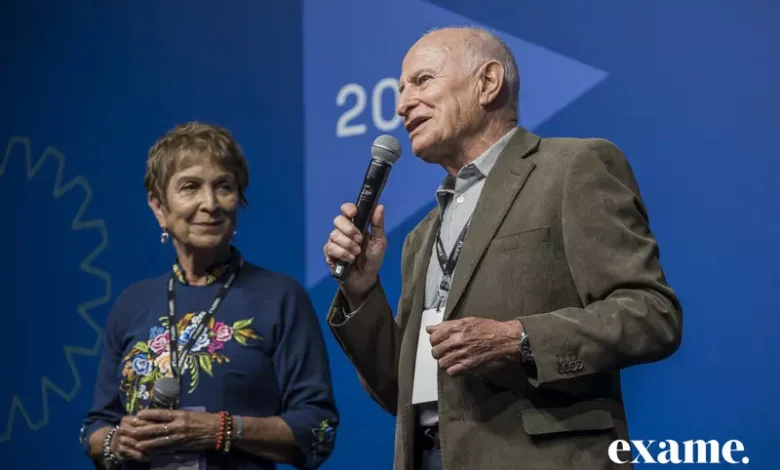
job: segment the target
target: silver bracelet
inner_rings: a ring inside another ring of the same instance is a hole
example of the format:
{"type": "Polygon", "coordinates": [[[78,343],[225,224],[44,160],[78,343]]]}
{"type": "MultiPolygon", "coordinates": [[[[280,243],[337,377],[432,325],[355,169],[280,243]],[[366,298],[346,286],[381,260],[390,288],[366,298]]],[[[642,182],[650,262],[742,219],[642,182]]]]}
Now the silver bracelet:
{"type": "Polygon", "coordinates": [[[110,447],[111,441],[118,429],[118,426],[114,426],[107,434],[103,442],[103,457],[107,465],[110,467],[118,466],[120,462],[118,456],[111,451],[110,447]]]}
{"type": "Polygon", "coordinates": [[[237,426],[236,435],[237,441],[239,441],[243,439],[243,418],[240,416],[236,415],[234,416],[237,422],[237,426]]]}

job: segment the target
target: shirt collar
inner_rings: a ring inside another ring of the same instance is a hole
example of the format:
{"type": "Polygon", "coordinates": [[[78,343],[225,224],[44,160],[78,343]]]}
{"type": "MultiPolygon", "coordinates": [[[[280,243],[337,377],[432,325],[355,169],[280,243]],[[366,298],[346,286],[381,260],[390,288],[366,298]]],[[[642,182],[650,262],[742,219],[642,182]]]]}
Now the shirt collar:
{"type": "Polygon", "coordinates": [[[472,162],[462,168],[458,173],[457,178],[453,178],[452,175],[447,174],[437,190],[436,195],[440,205],[443,208],[449,198],[456,193],[462,193],[482,178],[486,178],[496,162],[500,154],[517,130],[515,126],[500,139],[488,148],[485,152],[472,162]]]}

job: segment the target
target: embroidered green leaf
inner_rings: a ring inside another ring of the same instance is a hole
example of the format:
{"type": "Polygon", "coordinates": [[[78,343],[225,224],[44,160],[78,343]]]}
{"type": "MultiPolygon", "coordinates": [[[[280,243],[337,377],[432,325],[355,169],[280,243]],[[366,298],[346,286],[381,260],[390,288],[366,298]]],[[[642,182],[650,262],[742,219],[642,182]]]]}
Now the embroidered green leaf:
{"type": "Polygon", "coordinates": [[[232,326],[234,333],[238,330],[241,330],[248,327],[252,325],[252,319],[249,319],[245,320],[240,320],[235,322],[232,326]]]}
{"type": "Polygon", "coordinates": [[[131,380],[127,385],[127,393],[128,401],[126,405],[126,410],[129,414],[133,414],[137,405],[137,380],[131,380]]]}
{"type": "Polygon", "coordinates": [[[160,323],[162,327],[167,328],[169,324],[169,317],[167,316],[162,316],[164,317],[159,317],[158,320],[160,323]]]}
{"type": "Polygon", "coordinates": [[[137,394],[135,391],[131,391],[133,392],[130,392],[131,396],[131,398],[127,405],[126,409],[129,414],[133,414],[137,405],[137,394]]]}
{"type": "Polygon", "coordinates": [[[193,356],[189,356],[187,359],[188,367],[191,377],[189,393],[192,394],[197,387],[199,382],[199,370],[198,365],[195,360],[193,356]]]}
{"type": "Polygon", "coordinates": [[[235,340],[239,343],[245,346],[247,345],[247,343],[246,339],[243,335],[237,334],[235,334],[234,337],[235,340]]]}
{"type": "Polygon", "coordinates": [[[143,385],[144,384],[148,384],[155,381],[155,379],[154,374],[149,374],[151,375],[142,376],[139,382],[138,383],[143,385]]]}
{"type": "Polygon", "coordinates": [[[211,353],[210,357],[211,357],[212,362],[216,361],[219,365],[225,362],[229,362],[229,359],[225,356],[221,354],[217,353],[211,353]]]}
{"type": "Polygon", "coordinates": [[[143,353],[149,353],[149,347],[147,343],[143,341],[138,341],[133,347],[133,349],[143,353]]]}
{"type": "Polygon", "coordinates": [[[199,355],[198,359],[200,366],[208,375],[213,377],[212,366],[211,360],[207,354],[199,355]]]}
{"type": "Polygon", "coordinates": [[[244,329],[240,330],[236,333],[246,338],[257,339],[263,339],[251,328],[246,328],[244,329]]]}

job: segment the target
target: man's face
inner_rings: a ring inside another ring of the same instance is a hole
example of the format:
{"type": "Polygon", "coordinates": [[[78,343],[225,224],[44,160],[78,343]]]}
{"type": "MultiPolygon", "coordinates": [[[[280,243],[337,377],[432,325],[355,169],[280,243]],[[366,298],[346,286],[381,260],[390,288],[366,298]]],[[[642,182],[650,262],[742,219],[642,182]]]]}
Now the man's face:
{"type": "Polygon", "coordinates": [[[463,66],[461,43],[446,33],[435,33],[422,39],[409,50],[403,62],[401,77],[399,81],[401,91],[396,112],[402,117],[411,141],[413,153],[425,161],[431,163],[441,163],[442,158],[451,158],[460,151],[465,135],[478,118],[480,109],[474,75],[467,73],[463,66]]]}

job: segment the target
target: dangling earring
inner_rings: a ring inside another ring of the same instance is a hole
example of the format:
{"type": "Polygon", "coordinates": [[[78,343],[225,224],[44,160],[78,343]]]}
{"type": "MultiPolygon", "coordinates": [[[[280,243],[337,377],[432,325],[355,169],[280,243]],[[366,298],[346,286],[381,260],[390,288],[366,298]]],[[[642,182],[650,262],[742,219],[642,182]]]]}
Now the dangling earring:
{"type": "Polygon", "coordinates": [[[235,229],[233,232],[231,241],[235,241],[236,235],[237,235],[237,231],[235,229]]]}
{"type": "Polygon", "coordinates": [[[163,244],[165,244],[168,240],[170,236],[169,231],[168,233],[167,229],[163,229],[160,239],[160,243],[163,244]]]}

